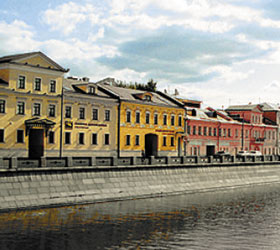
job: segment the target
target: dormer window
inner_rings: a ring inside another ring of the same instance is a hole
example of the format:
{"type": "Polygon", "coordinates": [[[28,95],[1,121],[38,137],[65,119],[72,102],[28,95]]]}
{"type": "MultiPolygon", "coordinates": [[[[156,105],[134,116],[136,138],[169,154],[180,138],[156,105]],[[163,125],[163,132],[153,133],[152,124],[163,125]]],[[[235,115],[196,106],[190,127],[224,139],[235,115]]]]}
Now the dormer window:
{"type": "Polygon", "coordinates": [[[146,101],[151,101],[151,96],[149,95],[145,95],[143,99],[146,101]]]}
{"type": "Polygon", "coordinates": [[[97,93],[96,92],[96,88],[93,86],[89,86],[88,89],[88,93],[93,94],[97,93]]]}
{"type": "Polygon", "coordinates": [[[152,101],[152,97],[153,95],[151,93],[147,92],[146,93],[136,94],[133,95],[137,98],[135,99],[139,99],[145,101],[151,102],[152,101]]]}

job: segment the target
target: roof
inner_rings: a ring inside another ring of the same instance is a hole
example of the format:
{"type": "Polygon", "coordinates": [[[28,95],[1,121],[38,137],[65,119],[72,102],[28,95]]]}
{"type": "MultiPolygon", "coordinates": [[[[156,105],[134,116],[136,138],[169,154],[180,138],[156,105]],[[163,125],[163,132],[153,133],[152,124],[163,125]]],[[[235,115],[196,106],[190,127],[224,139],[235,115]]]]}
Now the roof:
{"type": "Polygon", "coordinates": [[[259,105],[260,104],[249,104],[247,105],[234,105],[230,106],[225,110],[228,111],[253,111],[260,112],[259,105]]]}
{"type": "Polygon", "coordinates": [[[0,78],[0,84],[7,84],[9,83],[4,80],[0,78]]]}
{"type": "Polygon", "coordinates": [[[260,105],[262,110],[265,111],[280,111],[280,109],[279,104],[267,103],[266,101],[265,103],[261,103],[260,105]]]}
{"type": "MultiPolygon", "coordinates": [[[[17,54],[0,57],[0,64],[3,63],[17,63],[18,60],[34,56],[38,55],[42,57],[46,60],[48,61],[58,69],[51,69],[54,70],[58,70],[63,72],[67,72],[70,70],[64,68],[55,62],[50,58],[43,53],[39,51],[35,52],[33,52],[17,54]]],[[[30,65],[28,66],[33,66],[31,65],[30,65]]]]}
{"type": "Polygon", "coordinates": [[[139,98],[137,98],[137,95],[147,93],[147,91],[141,90],[132,89],[119,87],[111,85],[98,82],[98,86],[105,90],[110,94],[115,97],[126,101],[131,101],[144,104],[159,105],[164,105],[176,107],[183,105],[179,102],[170,97],[166,96],[163,93],[159,92],[148,92],[152,94],[152,101],[139,100],[139,98]]]}

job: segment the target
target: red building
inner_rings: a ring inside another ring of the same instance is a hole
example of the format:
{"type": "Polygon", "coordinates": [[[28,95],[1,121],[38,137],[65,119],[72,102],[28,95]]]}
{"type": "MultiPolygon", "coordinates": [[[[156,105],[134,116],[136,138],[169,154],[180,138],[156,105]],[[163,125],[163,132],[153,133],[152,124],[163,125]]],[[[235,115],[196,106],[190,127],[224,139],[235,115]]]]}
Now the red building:
{"type": "Polygon", "coordinates": [[[185,148],[185,155],[212,155],[220,151],[224,151],[234,155],[239,151],[253,151],[251,150],[259,151],[263,154],[278,154],[279,142],[279,130],[278,126],[279,122],[279,109],[272,106],[266,103],[262,104],[230,106],[225,110],[215,110],[209,107],[204,109],[201,108],[201,102],[183,99],[176,97],[185,104],[186,112],[186,125],[185,148]]]}

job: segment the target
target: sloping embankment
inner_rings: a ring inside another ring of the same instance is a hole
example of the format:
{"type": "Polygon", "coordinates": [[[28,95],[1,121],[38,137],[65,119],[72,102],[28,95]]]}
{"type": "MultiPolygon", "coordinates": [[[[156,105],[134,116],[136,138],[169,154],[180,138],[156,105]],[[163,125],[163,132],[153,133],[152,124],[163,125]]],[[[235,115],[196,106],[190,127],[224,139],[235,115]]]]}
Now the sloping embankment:
{"type": "Polygon", "coordinates": [[[163,195],[183,193],[201,192],[226,188],[231,188],[249,185],[254,185],[268,183],[280,182],[280,164],[252,165],[218,166],[202,165],[204,166],[170,166],[164,167],[160,166],[122,167],[91,168],[79,167],[67,168],[13,169],[1,170],[0,175],[0,210],[41,207],[46,206],[57,206],[75,204],[81,204],[138,198],[159,196],[163,195]]]}

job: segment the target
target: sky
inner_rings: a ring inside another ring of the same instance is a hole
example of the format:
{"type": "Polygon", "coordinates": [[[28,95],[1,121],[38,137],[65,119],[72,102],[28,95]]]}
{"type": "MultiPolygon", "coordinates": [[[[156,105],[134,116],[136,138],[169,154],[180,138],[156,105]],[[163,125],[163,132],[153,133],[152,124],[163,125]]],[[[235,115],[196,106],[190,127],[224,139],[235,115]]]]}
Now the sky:
{"type": "Polygon", "coordinates": [[[231,105],[266,102],[280,103],[280,1],[275,0],[131,0],[19,0],[0,0],[0,56],[36,51],[41,51],[65,68],[70,68],[69,76],[88,77],[94,82],[109,77],[124,81],[145,83],[150,79],[156,80],[159,91],[167,90],[172,94],[176,88],[180,95],[190,99],[201,100],[204,106],[216,108],[225,108],[231,105]]]}

